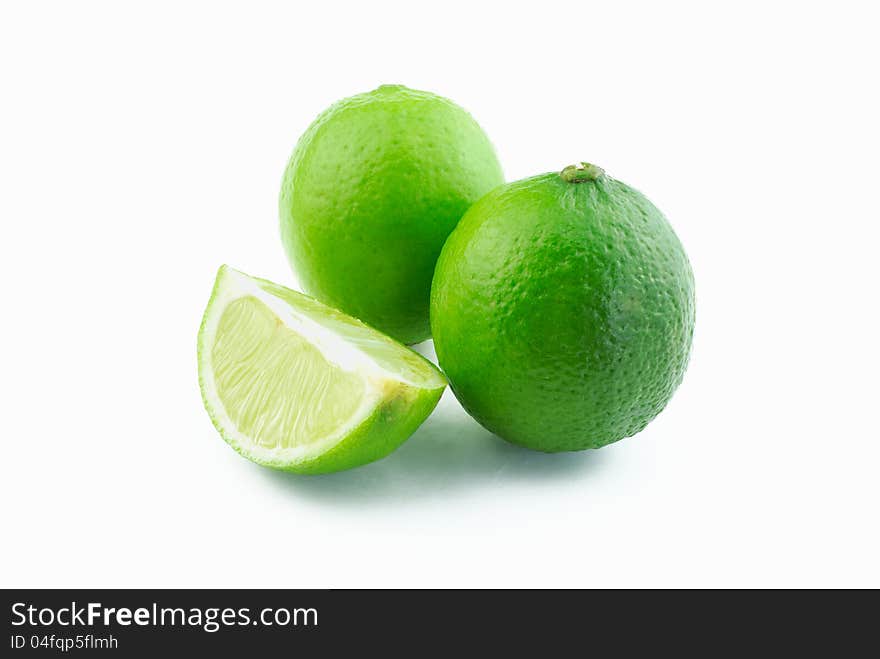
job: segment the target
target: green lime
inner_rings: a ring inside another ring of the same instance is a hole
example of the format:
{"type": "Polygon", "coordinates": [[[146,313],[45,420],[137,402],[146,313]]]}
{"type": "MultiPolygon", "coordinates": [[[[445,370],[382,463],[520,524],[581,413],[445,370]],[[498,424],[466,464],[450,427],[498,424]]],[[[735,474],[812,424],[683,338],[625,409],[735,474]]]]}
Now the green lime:
{"type": "Polygon", "coordinates": [[[547,452],[597,448],[639,432],[663,409],[682,379],[688,361],[694,324],[694,284],[691,268],[680,242],[661,212],[639,192],[607,176],[599,167],[583,163],[556,173],[545,174],[496,188],[471,207],[449,238],[438,261],[433,284],[431,310],[433,336],[439,362],[460,402],[483,426],[511,442],[547,452]]]}
{"type": "Polygon", "coordinates": [[[429,298],[434,264],[446,239],[470,204],[504,180],[492,145],[475,120],[463,109],[441,96],[396,85],[383,85],[376,90],[339,101],[320,115],[300,138],[285,172],[280,197],[281,234],[287,255],[305,291],[403,342],[416,343],[430,337],[429,298]]]}
{"type": "Polygon", "coordinates": [[[238,452],[261,465],[302,473],[325,473],[354,467],[384,457],[404,442],[432,411],[446,386],[441,373],[420,355],[365,325],[302,294],[222,266],[202,322],[198,340],[199,378],[204,404],[219,433],[238,452]]]}

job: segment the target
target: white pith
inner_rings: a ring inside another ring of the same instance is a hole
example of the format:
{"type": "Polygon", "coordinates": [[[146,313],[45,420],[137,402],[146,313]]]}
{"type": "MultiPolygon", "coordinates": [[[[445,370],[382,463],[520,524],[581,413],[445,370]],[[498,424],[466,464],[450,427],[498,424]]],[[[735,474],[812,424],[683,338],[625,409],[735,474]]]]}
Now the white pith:
{"type": "Polygon", "coordinates": [[[263,290],[256,281],[244,274],[227,267],[222,272],[207,312],[199,339],[199,367],[205,400],[211,414],[227,441],[239,450],[259,462],[282,465],[299,463],[328,451],[343,440],[374,411],[381,402],[390,385],[403,384],[418,386],[400,375],[386,370],[369,356],[342,340],[331,331],[302,314],[286,302],[263,290]],[[322,353],[325,359],[344,371],[356,374],[363,383],[365,396],[353,415],[330,435],[310,444],[286,448],[261,446],[239,431],[235,423],[228,415],[216,389],[212,360],[212,346],[219,322],[228,305],[236,299],[252,296],[267,306],[286,327],[304,338],[322,353]]]}

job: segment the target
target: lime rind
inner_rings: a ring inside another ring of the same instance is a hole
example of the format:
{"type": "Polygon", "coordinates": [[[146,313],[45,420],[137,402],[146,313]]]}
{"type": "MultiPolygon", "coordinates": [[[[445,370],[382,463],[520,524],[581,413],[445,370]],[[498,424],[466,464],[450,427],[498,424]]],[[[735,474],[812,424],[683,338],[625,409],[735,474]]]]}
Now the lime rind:
{"type": "Polygon", "coordinates": [[[350,468],[384,457],[408,438],[435,407],[446,385],[445,379],[436,367],[423,357],[360,322],[297,292],[222,266],[219,271],[199,332],[198,345],[199,382],[204,404],[213,423],[226,442],[245,457],[264,466],[302,473],[322,473],[350,468]],[[361,396],[336,425],[329,423],[329,431],[307,441],[284,442],[266,445],[242,429],[227,408],[229,392],[219,391],[215,366],[215,344],[224,314],[241,300],[252,300],[268,309],[278,324],[305,340],[326,362],[326,366],[347,383],[341,394],[348,397],[361,396]]]}

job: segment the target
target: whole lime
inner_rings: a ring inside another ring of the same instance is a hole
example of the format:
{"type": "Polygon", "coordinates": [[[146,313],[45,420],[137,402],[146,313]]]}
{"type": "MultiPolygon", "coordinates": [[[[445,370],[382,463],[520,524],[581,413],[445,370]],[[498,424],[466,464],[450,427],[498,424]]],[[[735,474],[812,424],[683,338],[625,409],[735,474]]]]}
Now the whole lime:
{"type": "Polygon", "coordinates": [[[584,163],[556,173],[545,174],[496,188],[469,209],[443,248],[433,280],[431,311],[433,335],[438,358],[460,403],[485,427],[510,442],[548,452],[597,448],[639,432],[664,408],[681,380],[688,361],[694,325],[694,284],[691,268],[680,242],[661,212],[639,192],[605,175],[600,168],[584,163]]]}
{"type": "Polygon", "coordinates": [[[383,85],[376,90],[339,101],[321,114],[300,138],[285,172],[280,197],[281,234],[287,255],[305,291],[403,342],[412,344],[430,337],[429,304],[431,281],[436,260],[446,239],[469,206],[504,179],[492,145],[476,121],[462,108],[441,96],[396,85],[383,85]]]}

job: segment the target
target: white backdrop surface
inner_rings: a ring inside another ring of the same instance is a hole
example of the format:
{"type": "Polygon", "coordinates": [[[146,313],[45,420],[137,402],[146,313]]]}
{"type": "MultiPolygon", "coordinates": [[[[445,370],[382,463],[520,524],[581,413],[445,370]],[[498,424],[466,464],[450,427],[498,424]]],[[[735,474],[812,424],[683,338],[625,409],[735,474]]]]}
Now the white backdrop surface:
{"type": "Polygon", "coordinates": [[[2,271],[2,419],[0,584],[8,586],[880,586],[878,379],[878,152],[877,17],[868,2],[608,3],[448,2],[266,3],[5,3],[0,11],[0,267],[2,271]],[[386,83],[400,83],[441,93],[469,109],[494,141],[509,181],[588,159],[647,194],[667,215],[691,257],[697,284],[697,324],[691,367],[669,407],[640,435],[595,452],[546,456],[509,446],[471,422],[448,390],[434,416],[391,458],[355,471],[310,479],[271,472],[241,459],[218,437],[200,403],[194,337],[219,264],[295,286],[277,234],[277,196],[282,170],[298,136],[330,102],[386,83]]]}

